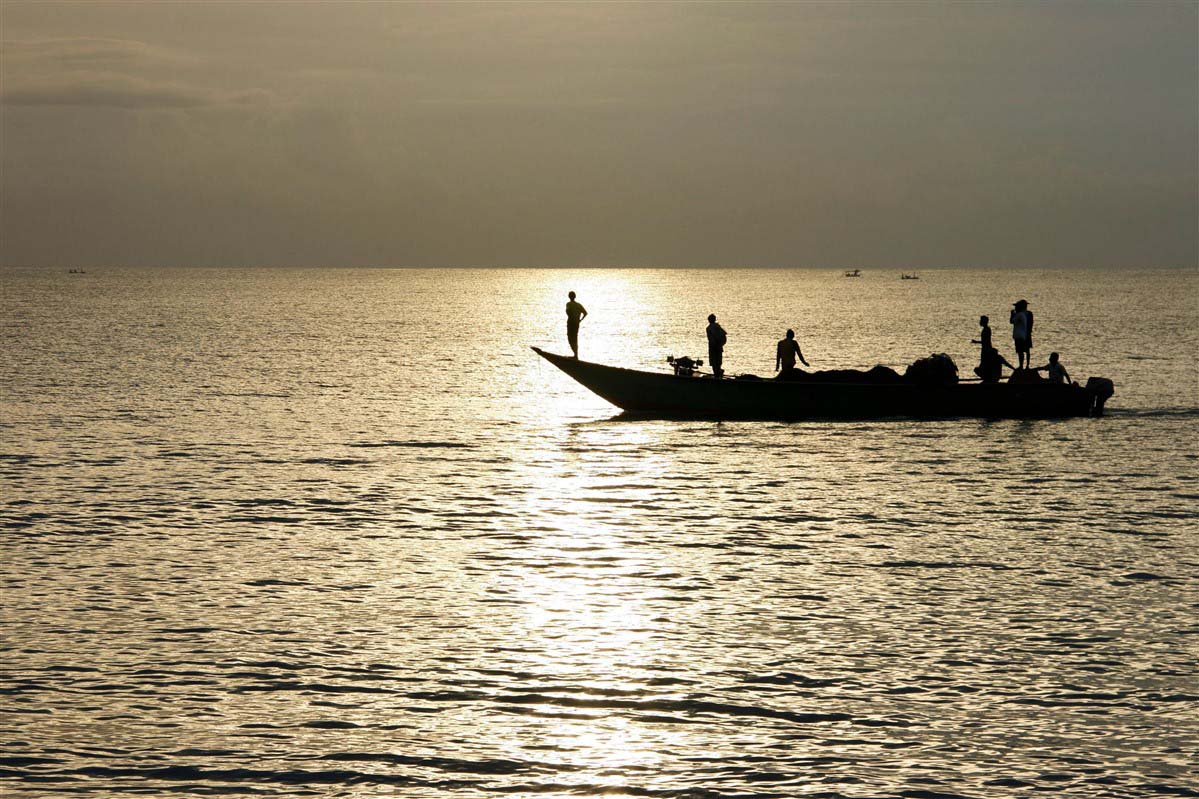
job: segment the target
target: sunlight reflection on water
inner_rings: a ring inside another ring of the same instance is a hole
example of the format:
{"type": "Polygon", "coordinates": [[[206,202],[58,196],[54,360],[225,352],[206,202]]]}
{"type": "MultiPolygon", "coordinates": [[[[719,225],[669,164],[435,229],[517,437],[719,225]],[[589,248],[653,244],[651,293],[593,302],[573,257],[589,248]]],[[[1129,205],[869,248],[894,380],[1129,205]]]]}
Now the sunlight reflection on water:
{"type": "Polygon", "coordinates": [[[5,658],[0,670],[0,784],[7,795],[52,787],[104,795],[180,790],[364,796],[624,793],[655,796],[1024,796],[1030,791],[1128,797],[1199,789],[1186,767],[1197,758],[1195,501],[1198,497],[1195,276],[1172,273],[929,272],[916,282],[877,272],[849,282],[833,271],[108,271],[72,283],[53,273],[12,274],[0,299],[0,446],[5,658]],[[816,367],[904,366],[931,351],[947,351],[968,371],[977,314],[990,311],[999,341],[1004,308],[1017,293],[1038,309],[1039,355],[1058,348],[1074,375],[1109,374],[1118,386],[1109,418],[1035,422],[962,420],[776,424],[628,421],[527,349],[566,350],[563,305],[572,288],[591,312],[581,335],[584,358],[660,370],[667,354],[705,356],[704,317],[714,311],[730,333],[727,369],[769,375],[776,339],[791,325],[816,367]]]}

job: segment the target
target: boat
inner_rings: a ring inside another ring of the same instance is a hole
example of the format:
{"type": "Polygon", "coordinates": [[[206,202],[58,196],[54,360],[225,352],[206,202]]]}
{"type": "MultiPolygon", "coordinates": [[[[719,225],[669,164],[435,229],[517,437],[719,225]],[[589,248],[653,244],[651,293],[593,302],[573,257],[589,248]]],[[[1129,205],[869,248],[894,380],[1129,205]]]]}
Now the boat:
{"type": "Polygon", "coordinates": [[[673,371],[651,372],[593,363],[531,347],[538,355],[602,398],[632,416],[654,418],[751,419],[766,420],[922,418],[1046,418],[1102,416],[1106,400],[1115,392],[1111,380],[1091,377],[1086,386],[1057,384],[1026,375],[1027,382],[986,383],[958,381],[934,383],[911,380],[881,366],[869,372],[798,373],[797,380],[764,379],[746,375],[717,379],[696,369],[702,362],[672,358],[673,371]]]}
{"type": "Polygon", "coordinates": [[[851,278],[856,278],[861,276],[861,272],[860,269],[855,269],[853,270],[848,270],[844,272],[844,277],[851,278]]]}
{"type": "Polygon", "coordinates": [[[916,280],[920,279],[916,273],[901,273],[901,280],[916,280]]]}

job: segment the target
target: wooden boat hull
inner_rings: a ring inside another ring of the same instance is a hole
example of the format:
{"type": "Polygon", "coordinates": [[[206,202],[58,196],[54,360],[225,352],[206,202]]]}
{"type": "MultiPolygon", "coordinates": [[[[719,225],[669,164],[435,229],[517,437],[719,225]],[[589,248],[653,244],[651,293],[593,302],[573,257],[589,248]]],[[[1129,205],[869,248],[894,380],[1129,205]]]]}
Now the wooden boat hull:
{"type": "Polygon", "coordinates": [[[1101,415],[1107,396],[1090,388],[1063,384],[960,383],[949,385],[793,382],[727,379],[717,380],[709,376],[682,376],[605,366],[543,351],[535,346],[534,351],[594,393],[630,414],[661,418],[754,419],[790,420],[813,419],[864,419],[898,417],[933,418],[971,417],[988,418],[1050,418],[1101,415]]]}

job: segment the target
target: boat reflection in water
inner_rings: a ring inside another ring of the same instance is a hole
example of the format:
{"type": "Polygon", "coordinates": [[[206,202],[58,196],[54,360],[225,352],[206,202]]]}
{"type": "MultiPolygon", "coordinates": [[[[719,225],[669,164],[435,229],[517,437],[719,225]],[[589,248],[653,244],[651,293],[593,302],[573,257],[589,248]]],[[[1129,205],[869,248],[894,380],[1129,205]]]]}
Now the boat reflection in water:
{"type": "Polygon", "coordinates": [[[751,375],[719,380],[689,368],[665,374],[607,366],[531,348],[589,390],[632,415],[668,418],[758,419],[787,420],[814,419],[861,419],[899,417],[940,418],[965,417],[996,418],[1046,418],[1102,415],[1105,402],[1114,393],[1111,380],[1091,377],[1086,386],[1058,384],[1046,381],[994,383],[957,382],[955,366],[949,379],[933,380],[919,379],[910,371],[904,378],[881,366],[867,372],[796,373],[794,380],[765,380],[751,375]]]}

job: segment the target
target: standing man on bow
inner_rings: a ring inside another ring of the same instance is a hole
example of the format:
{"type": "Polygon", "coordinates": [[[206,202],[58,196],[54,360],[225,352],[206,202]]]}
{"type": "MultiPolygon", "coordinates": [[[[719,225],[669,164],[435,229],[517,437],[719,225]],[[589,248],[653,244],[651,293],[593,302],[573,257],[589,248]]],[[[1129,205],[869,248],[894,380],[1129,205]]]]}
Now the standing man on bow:
{"type": "Polygon", "coordinates": [[[588,315],[585,308],[575,300],[576,296],[575,291],[569,291],[568,296],[568,301],[566,305],[567,327],[567,337],[575,359],[578,360],[578,334],[580,322],[588,315]]]}
{"type": "Polygon", "coordinates": [[[717,323],[715,314],[709,314],[708,319],[709,323],[706,329],[708,344],[708,360],[716,379],[721,379],[723,375],[722,363],[723,359],[723,349],[727,341],[727,335],[724,329],[717,323]]]}

